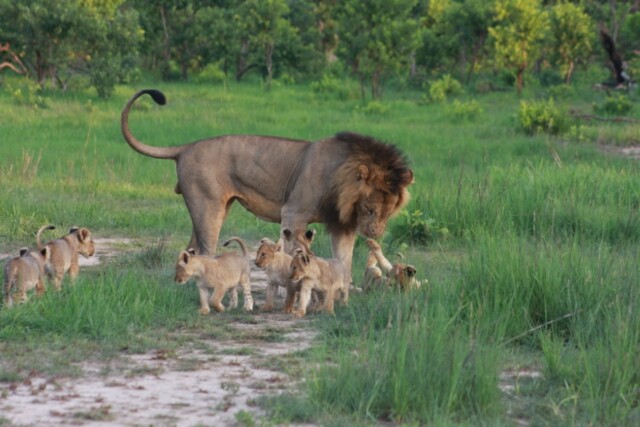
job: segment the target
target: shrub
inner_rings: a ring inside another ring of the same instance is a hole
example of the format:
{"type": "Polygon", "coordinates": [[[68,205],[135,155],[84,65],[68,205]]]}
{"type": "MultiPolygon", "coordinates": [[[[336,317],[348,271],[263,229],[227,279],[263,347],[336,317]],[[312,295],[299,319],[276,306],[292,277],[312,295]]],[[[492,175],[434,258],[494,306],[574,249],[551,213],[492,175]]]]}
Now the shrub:
{"type": "Polygon", "coordinates": [[[329,74],[324,74],[319,81],[315,81],[311,83],[311,89],[317,94],[335,94],[338,98],[343,99],[348,96],[348,91],[344,87],[341,81],[337,78],[329,74]]]}
{"type": "Polygon", "coordinates": [[[47,107],[46,101],[44,97],[40,95],[41,93],[41,87],[35,82],[25,77],[20,84],[16,86],[7,85],[7,91],[9,92],[14,103],[21,106],[27,106],[35,109],[47,107]]]}
{"type": "Polygon", "coordinates": [[[475,118],[480,115],[483,111],[478,102],[474,100],[465,102],[454,100],[451,107],[450,111],[454,118],[464,120],[470,120],[475,118]]]}
{"type": "Polygon", "coordinates": [[[208,83],[215,84],[224,82],[226,76],[224,72],[220,67],[220,63],[209,63],[195,76],[194,81],[197,83],[208,83]]]}
{"type": "Polygon", "coordinates": [[[552,98],[547,101],[535,101],[529,102],[521,100],[519,114],[520,123],[525,132],[529,134],[542,133],[559,134],[565,131],[567,126],[567,121],[565,113],[556,106],[552,98]]]}
{"type": "Polygon", "coordinates": [[[390,234],[394,237],[391,245],[396,245],[402,243],[406,243],[419,244],[423,245],[435,240],[446,238],[449,234],[449,230],[437,223],[435,219],[429,217],[421,211],[417,209],[412,212],[404,210],[399,214],[398,220],[393,227],[390,234]]]}
{"type": "Polygon", "coordinates": [[[604,100],[602,104],[594,104],[593,108],[595,112],[599,114],[610,115],[625,115],[631,112],[633,108],[633,104],[631,100],[625,95],[621,94],[616,94],[618,95],[609,96],[604,100]]]}
{"type": "Polygon", "coordinates": [[[429,89],[429,93],[430,99],[434,102],[442,102],[446,100],[449,96],[456,95],[462,93],[462,86],[460,82],[459,82],[448,74],[439,79],[432,83],[429,89]]]}
{"type": "Polygon", "coordinates": [[[371,101],[366,104],[367,105],[357,106],[355,111],[370,115],[380,115],[385,113],[389,109],[385,105],[378,101],[371,101]]]}

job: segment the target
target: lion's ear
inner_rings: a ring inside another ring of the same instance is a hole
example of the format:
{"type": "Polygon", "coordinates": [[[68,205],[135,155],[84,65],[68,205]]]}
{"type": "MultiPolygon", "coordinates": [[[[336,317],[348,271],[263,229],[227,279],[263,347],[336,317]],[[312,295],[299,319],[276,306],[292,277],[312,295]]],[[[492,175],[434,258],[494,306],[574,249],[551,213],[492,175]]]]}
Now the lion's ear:
{"type": "Polygon", "coordinates": [[[359,165],[357,169],[357,180],[366,180],[369,176],[369,170],[367,166],[363,165],[359,165]]]}
{"type": "Polygon", "coordinates": [[[289,229],[284,229],[282,232],[286,240],[289,241],[291,240],[293,234],[291,230],[289,229]]]}
{"type": "Polygon", "coordinates": [[[314,239],[316,234],[316,230],[314,229],[310,229],[305,232],[305,238],[308,242],[310,244],[312,243],[314,239]]]}
{"type": "Polygon", "coordinates": [[[413,171],[409,169],[401,175],[401,183],[403,186],[407,186],[414,183],[415,181],[413,171]]]}

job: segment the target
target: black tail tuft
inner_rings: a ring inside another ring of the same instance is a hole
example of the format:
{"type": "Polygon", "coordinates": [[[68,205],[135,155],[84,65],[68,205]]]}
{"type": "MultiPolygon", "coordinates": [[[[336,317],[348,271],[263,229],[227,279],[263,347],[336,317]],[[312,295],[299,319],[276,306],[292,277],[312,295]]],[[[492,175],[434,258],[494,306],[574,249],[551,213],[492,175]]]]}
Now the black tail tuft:
{"type": "Polygon", "coordinates": [[[164,94],[160,91],[155,89],[149,89],[145,91],[145,92],[150,95],[157,104],[161,105],[165,105],[166,103],[166,98],[164,94]]]}

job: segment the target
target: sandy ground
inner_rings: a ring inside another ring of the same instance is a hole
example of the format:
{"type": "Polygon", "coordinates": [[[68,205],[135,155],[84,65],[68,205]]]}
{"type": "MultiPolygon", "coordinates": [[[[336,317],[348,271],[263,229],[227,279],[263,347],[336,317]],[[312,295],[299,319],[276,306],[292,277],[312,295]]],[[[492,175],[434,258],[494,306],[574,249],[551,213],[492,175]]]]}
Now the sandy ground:
{"type": "MultiPolygon", "coordinates": [[[[89,362],[82,367],[83,375],[78,378],[47,378],[35,372],[22,383],[0,383],[0,415],[13,426],[142,426],[228,426],[237,425],[236,414],[246,411],[255,422],[265,415],[255,403],[257,397],[294,389],[295,385],[287,375],[269,366],[267,358],[281,356],[308,348],[314,336],[305,319],[294,319],[289,315],[278,312],[258,314],[256,324],[236,323],[230,324],[244,337],[250,332],[285,330],[284,336],[276,342],[253,342],[233,338],[234,334],[228,334],[229,338],[205,340],[197,340],[197,347],[192,344],[170,354],[160,350],[138,355],[125,355],[104,365],[89,362]]],[[[95,258],[83,261],[84,265],[95,265],[114,255],[114,247],[130,244],[127,240],[104,240],[96,239],[97,252],[95,258]]],[[[261,305],[267,278],[260,270],[252,270],[252,283],[256,302],[261,305]]]]}

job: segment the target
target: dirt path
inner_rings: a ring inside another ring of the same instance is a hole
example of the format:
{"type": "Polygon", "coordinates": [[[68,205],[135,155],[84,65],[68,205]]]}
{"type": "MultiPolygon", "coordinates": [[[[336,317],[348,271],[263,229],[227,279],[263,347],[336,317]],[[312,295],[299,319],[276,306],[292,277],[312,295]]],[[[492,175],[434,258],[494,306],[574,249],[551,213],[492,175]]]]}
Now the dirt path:
{"type": "MultiPolygon", "coordinates": [[[[80,378],[47,378],[35,373],[22,383],[0,383],[0,416],[17,426],[71,425],[110,426],[192,426],[196,425],[219,426],[237,425],[237,418],[259,420],[265,413],[254,403],[257,397],[292,389],[295,385],[292,379],[282,372],[274,361],[309,347],[314,336],[305,319],[292,319],[290,315],[274,312],[252,315],[253,323],[229,322],[233,332],[216,339],[194,339],[174,353],[160,350],[138,355],[126,355],[104,364],[86,363],[80,378]],[[278,337],[268,342],[251,338],[267,335],[278,337]]],[[[252,270],[253,297],[259,305],[263,302],[266,279],[262,271],[252,270]]],[[[97,241],[97,259],[89,262],[95,263],[112,255],[108,241],[97,241]]]]}

